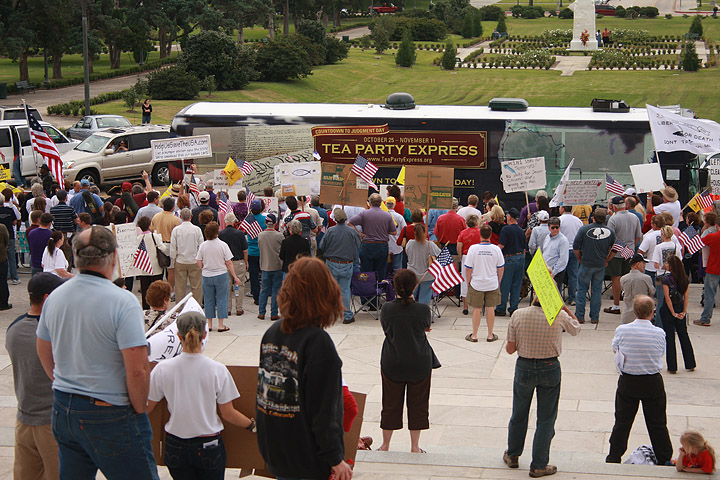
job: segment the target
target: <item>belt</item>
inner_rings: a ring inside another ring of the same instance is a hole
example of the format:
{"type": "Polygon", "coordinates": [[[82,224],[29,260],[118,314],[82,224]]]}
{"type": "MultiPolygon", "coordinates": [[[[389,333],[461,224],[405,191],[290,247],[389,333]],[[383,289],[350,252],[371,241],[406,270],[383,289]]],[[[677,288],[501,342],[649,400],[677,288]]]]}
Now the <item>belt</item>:
{"type": "Polygon", "coordinates": [[[368,244],[383,244],[388,242],[386,241],[364,241],[361,243],[368,244]]]}
{"type": "Polygon", "coordinates": [[[533,358],[522,357],[518,357],[519,359],[527,361],[538,362],[542,362],[557,361],[559,357],[552,357],[539,359],[533,358]]]}
{"type": "Polygon", "coordinates": [[[68,395],[70,395],[84,399],[89,401],[95,405],[98,406],[116,406],[114,405],[109,403],[92,397],[80,394],[75,393],[71,393],[68,395]]]}
{"type": "Polygon", "coordinates": [[[343,264],[350,264],[354,262],[354,260],[348,260],[350,261],[342,260],[335,260],[327,258],[326,259],[326,260],[334,263],[343,264]]]}
{"type": "Polygon", "coordinates": [[[522,255],[525,253],[523,252],[520,252],[512,254],[504,255],[505,258],[515,256],[522,255]]]}

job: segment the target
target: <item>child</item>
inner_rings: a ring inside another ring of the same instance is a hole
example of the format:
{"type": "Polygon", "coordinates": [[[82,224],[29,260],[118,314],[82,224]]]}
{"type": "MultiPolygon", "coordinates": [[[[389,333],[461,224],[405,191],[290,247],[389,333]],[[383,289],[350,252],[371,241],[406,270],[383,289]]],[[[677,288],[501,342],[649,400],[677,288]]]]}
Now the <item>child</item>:
{"type": "Polygon", "coordinates": [[[677,471],[695,473],[702,473],[711,474],[715,469],[715,456],[714,449],[708,444],[700,433],[695,431],[687,431],[681,436],[680,441],[681,445],[676,463],[677,471]]]}
{"type": "Polygon", "coordinates": [[[187,312],[177,318],[177,328],[183,351],[179,356],[160,362],[151,373],[148,409],[148,414],[163,397],[167,399],[170,418],[165,427],[167,433],[164,459],[172,477],[176,479],[224,478],[226,456],[224,444],[220,433],[223,429],[223,425],[217,413],[228,422],[255,432],[255,420],[248,418],[233,407],[232,401],[240,396],[230,374],[225,366],[205,356],[202,352],[202,340],[206,335],[206,319],[201,313],[187,312]]]}

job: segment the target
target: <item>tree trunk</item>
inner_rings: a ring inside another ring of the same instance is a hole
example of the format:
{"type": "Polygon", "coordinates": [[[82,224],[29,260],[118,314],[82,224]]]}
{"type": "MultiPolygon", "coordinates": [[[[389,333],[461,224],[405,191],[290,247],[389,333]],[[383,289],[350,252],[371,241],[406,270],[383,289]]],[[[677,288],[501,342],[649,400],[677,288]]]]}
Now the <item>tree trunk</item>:
{"type": "Polygon", "coordinates": [[[273,11],[269,14],[268,22],[269,38],[274,40],[275,36],[275,32],[274,27],[275,29],[274,22],[275,12],[273,11]]]}
{"type": "Polygon", "coordinates": [[[18,61],[20,77],[20,81],[28,81],[29,79],[28,65],[27,50],[22,48],[18,61]]]}
{"type": "Polygon", "coordinates": [[[92,55],[89,55],[88,58],[88,70],[89,74],[93,74],[94,73],[93,66],[93,60],[92,55]]]}
{"type": "Polygon", "coordinates": [[[238,21],[238,36],[237,43],[241,45],[244,43],[244,29],[242,21],[238,21]]]}
{"type": "Polygon", "coordinates": [[[298,32],[298,28],[299,20],[297,12],[294,12],[293,15],[293,19],[294,31],[297,32],[298,32]]]}
{"type": "Polygon", "coordinates": [[[336,27],[340,27],[341,23],[341,10],[336,5],[334,13],[333,26],[336,27]]]}
{"type": "Polygon", "coordinates": [[[57,54],[53,53],[52,58],[52,68],[53,72],[52,75],[52,79],[62,79],[62,64],[61,66],[62,53],[57,54]]]}
{"type": "Polygon", "coordinates": [[[167,57],[168,53],[166,49],[166,31],[164,27],[160,27],[158,30],[159,51],[159,55],[161,59],[167,57]]]}
{"type": "Polygon", "coordinates": [[[329,21],[329,16],[327,12],[323,11],[322,22],[323,26],[327,28],[329,21]]]}
{"type": "Polygon", "coordinates": [[[110,65],[111,69],[119,69],[120,67],[121,52],[119,48],[114,44],[110,44],[109,49],[110,65]]]}
{"type": "Polygon", "coordinates": [[[283,16],[284,16],[283,23],[283,33],[286,35],[290,34],[289,33],[289,0],[286,0],[284,5],[283,16]]]}

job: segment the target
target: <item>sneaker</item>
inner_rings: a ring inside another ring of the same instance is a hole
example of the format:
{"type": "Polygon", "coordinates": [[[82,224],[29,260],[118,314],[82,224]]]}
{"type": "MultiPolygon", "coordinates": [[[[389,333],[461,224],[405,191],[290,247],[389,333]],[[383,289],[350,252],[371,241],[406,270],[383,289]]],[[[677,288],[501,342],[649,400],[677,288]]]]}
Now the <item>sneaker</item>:
{"type": "Polygon", "coordinates": [[[592,324],[598,324],[599,320],[597,319],[591,319],[590,322],[592,324]]]}
{"type": "Polygon", "coordinates": [[[14,279],[11,281],[12,285],[17,285],[21,284],[21,281],[18,279],[14,279]]]}
{"type": "Polygon", "coordinates": [[[557,467],[553,465],[548,465],[541,469],[530,469],[529,474],[530,477],[535,478],[551,475],[557,473],[557,467]]]}
{"type": "Polygon", "coordinates": [[[568,300],[567,303],[569,306],[574,306],[576,305],[576,301],[574,300],[568,300]]]}
{"type": "Polygon", "coordinates": [[[619,308],[616,309],[611,307],[608,307],[603,310],[605,313],[616,314],[618,315],[622,313],[621,312],[619,308]]]}
{"type": "Polygon", "coordinates": [[[503,455],[503,459],[506,464],[507,464],[509,468],[518,468],[519,466],[518,459],[520,458],[517,456],[509,456],[506,450],[503,455]]]}
{"type": "Polygon", "coordinates": [[[248,297],[253,297],[253,294],[250,292],[246,292],[245,296],[248,297]]]}
{"type": "Polygon", "coordinates": [[[497,311],[496,309],[495,314],[495,316],[500,317],[504,317],[506,316],[506,312],[504,311],[497,311]]]}
{"type": "Polygon", "coordinates": [[[702,326],[710,326],[710,322],[704,322],[699,319],[697,319],[693,321],[694,326],[695,325],[702,326]]]}
{"type": "Polygon", "coordinates": [[[355,322],[355,318],[353,316],[352,318],[346,319],[343,320],[343,324],[350,324],[355,322]]]}

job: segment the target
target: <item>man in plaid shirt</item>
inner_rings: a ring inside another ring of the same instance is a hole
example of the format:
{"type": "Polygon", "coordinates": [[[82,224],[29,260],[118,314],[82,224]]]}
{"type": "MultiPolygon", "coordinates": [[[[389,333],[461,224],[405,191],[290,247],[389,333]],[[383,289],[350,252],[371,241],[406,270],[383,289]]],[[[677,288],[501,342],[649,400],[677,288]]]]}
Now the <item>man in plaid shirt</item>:
{"type": "Polygon", "coordinates": [[[529,412],[534,391],[537,391],[537,424],[533,444],[532,458],[529,475],[534,478],[556,473],[556,466],[548,464],[550,446],[554,433],[554,426],[557,416],[560,390],[561,370],[558,358],[562,350],[562,340],[561,336],[564,330],[574,336],[580,332],[580,325],[577,319],[565,305],[550,326],[540,303],[536,300],[531,307],[517,309],[513,314],[508,329],[506,350],[509,354],[518,353],[515,371],[513,394],[513,412],[509,423],[508,448],[502,457],[510,468],[518,468],[518,458],[522,454],[527,430],[529,412]]]}

